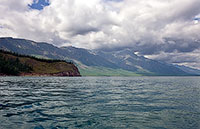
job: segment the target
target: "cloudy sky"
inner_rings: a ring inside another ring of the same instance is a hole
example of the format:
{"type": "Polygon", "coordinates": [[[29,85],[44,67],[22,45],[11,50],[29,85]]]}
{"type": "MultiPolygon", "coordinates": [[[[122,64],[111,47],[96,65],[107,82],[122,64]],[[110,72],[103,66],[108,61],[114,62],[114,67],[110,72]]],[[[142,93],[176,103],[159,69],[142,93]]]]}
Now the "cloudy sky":
{"type": "Polygon", "coordinates": [[[200,0],[0,0],[0,37],[8,37],[23,38],[51,43],[57,46],[65,46],[72,45],[76,47],[91,49],[110,49],[131,48],[136,52],[146,57],[171,63],[181,64],[200,69],[200,0]]]}

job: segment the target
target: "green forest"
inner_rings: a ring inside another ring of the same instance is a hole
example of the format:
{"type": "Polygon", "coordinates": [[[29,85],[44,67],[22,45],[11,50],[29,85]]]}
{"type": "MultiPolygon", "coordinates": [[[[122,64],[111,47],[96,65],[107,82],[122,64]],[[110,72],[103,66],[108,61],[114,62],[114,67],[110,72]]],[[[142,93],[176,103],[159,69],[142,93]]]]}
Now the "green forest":
{"type": "Polygon", "coordinates": [[[19,59],[18,58],[14,59],[7,59],[0,55],[0,72],[1,74],[10,75],[16,75],[16,76],[20,74],[22,72],[31,72],[32,70],[33,69],[29,66],[25,64],[20,63],[19,59]]]}
{"type": "Polygon", "coordinates": [[[0,76],[27,76],[31,75],[38,76],[80,76],[80,74],[77,67],[71,62],[67,62],[62,60],[44,59],[34,57],[26,55],[21,55],[17,53],[10,52],[2,50],[0,50],[0,76]]]}

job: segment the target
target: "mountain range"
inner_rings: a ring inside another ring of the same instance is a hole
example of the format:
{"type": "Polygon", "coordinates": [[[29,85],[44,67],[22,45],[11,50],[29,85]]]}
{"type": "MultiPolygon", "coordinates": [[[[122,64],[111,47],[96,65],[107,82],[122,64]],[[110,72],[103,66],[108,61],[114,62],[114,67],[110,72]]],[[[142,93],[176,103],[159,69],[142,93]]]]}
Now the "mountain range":
{"type": "Polygon", "coordinates": [[[69,61],[73,62],[78,67],[80,72],[82,76],[143,76],[141,75],[150,76],[179,76],[196,75],[200,75],[200,70],[193,69],[185,66],[180,66],[176,65],[168,64],[164,62],[152,60],[144,57],[145,56],[139,56],[135,54],[131,49],[125,49],[112,51],[94,50],[89,50],[81,48],[76,48],[71,46],[67,47],[57,47],[51,44],[43,42],[37,42],[29,40],[23,39],[19,39],[8,37],[0,38],[0,49],[8,51],[15,52],[21,54],[34,56],[40,58],[53,59],[57,59],[69,61]]]}

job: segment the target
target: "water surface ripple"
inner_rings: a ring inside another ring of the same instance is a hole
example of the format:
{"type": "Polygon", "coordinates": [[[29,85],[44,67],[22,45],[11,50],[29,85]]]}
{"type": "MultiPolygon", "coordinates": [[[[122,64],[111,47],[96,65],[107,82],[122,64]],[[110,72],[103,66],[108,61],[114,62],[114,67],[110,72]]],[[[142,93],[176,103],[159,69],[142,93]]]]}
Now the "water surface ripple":
{"type": "Polygon", "coordinates": [[[0,129],[71,129],[81,128],[88,129],[114,129],[112,128],[121,129],[125,128],[136,129],[200,129],[200,77],[86,77],[76,78],[54,77],[0,77],[0,129]]]}

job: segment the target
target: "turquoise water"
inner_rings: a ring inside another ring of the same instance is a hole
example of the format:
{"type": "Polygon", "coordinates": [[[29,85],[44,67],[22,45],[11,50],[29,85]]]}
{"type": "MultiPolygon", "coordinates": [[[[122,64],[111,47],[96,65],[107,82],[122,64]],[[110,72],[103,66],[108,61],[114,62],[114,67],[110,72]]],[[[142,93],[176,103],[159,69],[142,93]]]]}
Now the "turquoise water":
{"type": "Polygon", "coordinates": [[[200,129],[200,77],[119,77],[86,77],[76,78],[54,77],[0,77],[0,129],[64,129],[74,129],[79,128],[90,129],[111,129],[115,128],[122,129],[124,128],[137,129],[200,129]]]}

